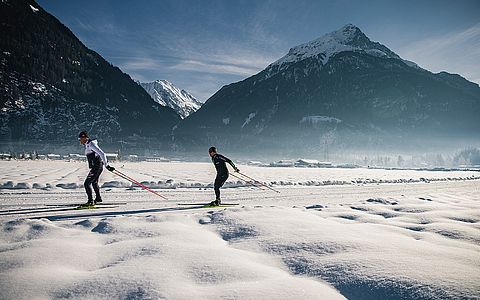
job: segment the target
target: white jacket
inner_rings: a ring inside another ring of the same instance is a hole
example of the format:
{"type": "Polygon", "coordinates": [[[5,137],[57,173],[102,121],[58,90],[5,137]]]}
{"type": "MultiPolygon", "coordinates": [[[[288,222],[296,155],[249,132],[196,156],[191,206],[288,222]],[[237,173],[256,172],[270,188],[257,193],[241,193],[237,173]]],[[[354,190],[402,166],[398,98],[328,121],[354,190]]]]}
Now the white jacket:
{"type": "Polygon", "coordinates": [[[88,158],[93,157],[93,152],[94,154],[95,160],[101,159],[101,160],[105,166],[108,165],[106,154],[103,151],[98,145],[96,140],[88,140],[88,141],[85,145],[85,154],[87,157],[88,162],[89,160],[89,166],[91,169],[92,165],[92,161],[88,158]]]}

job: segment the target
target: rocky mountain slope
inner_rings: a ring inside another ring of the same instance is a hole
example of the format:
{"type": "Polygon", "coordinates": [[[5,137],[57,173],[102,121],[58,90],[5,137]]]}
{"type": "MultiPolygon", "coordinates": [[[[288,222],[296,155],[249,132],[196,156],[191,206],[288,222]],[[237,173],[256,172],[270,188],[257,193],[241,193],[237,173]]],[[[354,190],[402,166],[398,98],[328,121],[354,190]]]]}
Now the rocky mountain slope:
{"type": "Polygon", "coordinates": [[[72,135],[76,136],[78,129],[86,129],[98,136],[114,141],[120,135],[162,138],[170,133],[172,128],[180,119],[173,109],[153,102],[147,93],[126,74],[108,62],[95,52],[89,49],[79,41],[71,31],[32,0],[5,0],[0,2],[0,101],[0,140],[9,142],[22,141],[34,141],[65,142],[70,140],[72,135]]]}
{"type": "Polygon", "coordinates": [[[264,149],[269,148],[273,151],[307,149],[315,151],[334,146],[341,148],[395,146],[418,142],[429,143],[428,139],[470,138],[479,137],[480,89],[478,85],[468,81],[458,75],[443,72],[435,74],[419,67],[414,63],[404,60],[384,45],[372,41],[356,26],[350,24],[316,40],[293,48],[284,56],[259,73],[242,81],[225,86],[207,100],[200,110],[183,121],[175,131],[176,142],[187,147],[206,147],[211,143],[233,149],[264,149]]]}
{"type": "Polygon", "coordinates": [[[178,113],[182,119],[186,117],[196,111],[200,108],[202,104],[196,100],[193,96],[183,89],[181,90],[168,81],[166,80],[155,80],[157,81],[146,83],[139,83],[147,92],[152,98],[155,102],[163,106],[170,107],[178,113]]]}

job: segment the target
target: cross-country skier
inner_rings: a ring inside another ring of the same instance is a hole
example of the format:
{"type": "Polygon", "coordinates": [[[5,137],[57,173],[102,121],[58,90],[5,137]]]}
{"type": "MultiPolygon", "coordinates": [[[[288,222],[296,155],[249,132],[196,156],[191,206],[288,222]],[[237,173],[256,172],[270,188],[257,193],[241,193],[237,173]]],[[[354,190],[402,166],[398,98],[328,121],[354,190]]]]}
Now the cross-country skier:
{"type": "Polygon", "coordinates": [[[116,169],[108,164],[107,158],[104,152],[99,147],[97,144],[97,140],[91,140],[88,135],[87,131],[83,131],[79,133],[79,138],[80,144],[85,145],[85,152],[90,170],[85,180],[84,185],[87,195],[88,199],[86,203],[81,206],[87,207],[92,206],[98,203],[102,202],[99,188],[98,183],[99,178],[103,170],[103,166],[106,166],[107,170],[112,171],[116,169]],[[95,193],[95,199],[93,199],[92,192],[92,186],[95,193]]]}
{"type": "Polygon", "coordinates": [[[214,189],[216,197],[216,200],[210,203],[211,206],[218,206],[221,204],[220,193],[220,189],[229,177],[229,172],[225,163],[229,163],[234,169],[236,173],[240,171],[234,164],[230,159],[220,154],[218,154],[215,147],[209,147],[209,154],[215,166],[217,173],[214,184],[214,189]]]}

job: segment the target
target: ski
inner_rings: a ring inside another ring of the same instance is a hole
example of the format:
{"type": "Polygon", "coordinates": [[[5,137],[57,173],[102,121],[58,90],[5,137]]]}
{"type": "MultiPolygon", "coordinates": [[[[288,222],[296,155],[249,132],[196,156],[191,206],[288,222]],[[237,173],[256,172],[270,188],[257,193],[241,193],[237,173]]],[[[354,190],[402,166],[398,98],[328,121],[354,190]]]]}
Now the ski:
{"type": "Polygon", "coordinates": [[[76,210],[87,210],[94,209],[111,208],[116,208],[119,206],[114,206],[108,205],[110,206],[95,205],[91,205],[93,206],[78,206],[74,208],[71,209],[76,210]]]}
{"type": "Polygon", "coordinates": [[[213,205],[213,206],[209,204],[201,206],[198,208],[222,208],[233,207],[239,204],[227,204],[213,205]]]}
{"type": "Polygon", "coordinates": [[[235,206],[240,204],[238,203],[222,203],[218,206],[213,206],[209,204],[211,203],[178,203],[178,205],[183,206],[197,206],[214,207],[219,207],[224,206],[226,207],[231,206],[235,206]]]}
{"type": "MultiPolygon", "coordinates": [[[[71,204],[45,204],[45,206],[60,207],[78,206],[79,206],[85,203],[73,203],[71,204]]],[[[102,205],[109,206],[121,205],[125,205],[127,204],[126,202],[122,202],[114,203],[115,202],[107,203],[109,202],[105,203],[101,202],[101,203],[96,204],[102,206],[102,205]]]]}
{"type": "Polygon", "coordinates": [[[187,203],[189,204],[179,204],[177,205],[183,206],[187,206],[193,208],[223,208],[234,207],[240,204],[236,203],[228,203],[217,205],[212,205],[209,203],[200,203],[196,204],[192,203],[187,203]]]}

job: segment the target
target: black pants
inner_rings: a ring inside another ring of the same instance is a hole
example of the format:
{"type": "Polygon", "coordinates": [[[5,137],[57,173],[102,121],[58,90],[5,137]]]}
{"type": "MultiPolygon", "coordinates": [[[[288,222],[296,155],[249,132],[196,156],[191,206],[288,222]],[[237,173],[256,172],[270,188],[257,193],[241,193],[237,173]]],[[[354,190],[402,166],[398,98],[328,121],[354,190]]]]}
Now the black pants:
{"type": "Polygon", "coordinates": [[[220,187],[222,187],[228,178],[229,174],[228,173],[226,174],[217,174],[214,184],[214,189],[216,197],[216,200],[220,200],[220,187]]]}
{"type": "Polygon", "coordinates": [[[100,165],[90,169],[90,171],[85,180],[84,185],[88,197],[88,201],[93,201],[92,192],[92,186],[96,196],[95,200],[96,199],[101,199],[98,183],[99,178],[103,170],[103,165],[100,165]]]}

